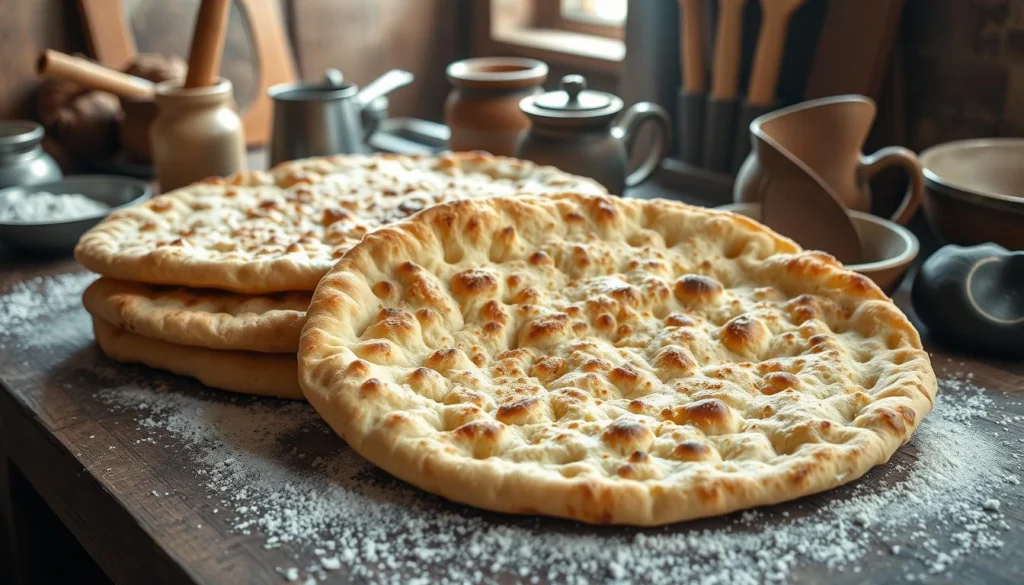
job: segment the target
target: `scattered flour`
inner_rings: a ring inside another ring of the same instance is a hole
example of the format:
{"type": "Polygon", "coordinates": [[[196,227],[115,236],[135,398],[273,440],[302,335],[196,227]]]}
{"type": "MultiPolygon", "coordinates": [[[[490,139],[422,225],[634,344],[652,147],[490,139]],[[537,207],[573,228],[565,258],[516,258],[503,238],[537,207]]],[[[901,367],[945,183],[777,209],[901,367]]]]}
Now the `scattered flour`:
{"type": "Polygon", "coordinates": [[[26,334],[25,328],[38,321],[58,316],[88,321],[88,316],[81,307],[81,295],[86,287],[99,277],[87,272],[65,273],[54,277],[42,277],[23,282],[16,283],[4,294],[0,297],[0,343],[4,336],[16,336],[18,348],[28,349],[49,344],[66,333],[63,328],[53,327],[39,327],[26,334]]]}
{"type": "MultiPolygon", "coordinates": [[[[1019,484],[1020,464],[1007,456],[1024,448],[1018,441],[1008,448],[992,436],[991,399],[968,378],[944,379],[936,407],[902,451],[906,454],[827,497],[812,497],[790,504],[657,529],[593,527],[553,519],[506,516],[456,506],[397,482],[356,455],[338,439],[323,440],[334,435],[307,404],[176,390],[156,376],[145,379],[113,365],[76,364],[108,386],[95,395],[112,410],[130,415],[147,435],[141,448],[183,449],[194,462],[195,482],[208,490],[208,505],[236,534],[258,536],[266,549],[285,546],[296,555],[293,565],[277,568],[283,582],[315,583],[328,578],[327,571],[344,571],[360,582],[441,584],[470,582],[649,583],[749,584],[807,579],[824,566],[839,580],[860,581],[863,567],[889,563],[909,581],[947,576],[967,557],[1003,553],[1003,537],[1011,527],[1001,509],[1019,504],[1019,496],[1000,491],[1019,484]]],[[[26,344],[36,331],[17,334],[18,328],[45,314],[69,320],[89,279],[79,275],[33,282],[16,288],[0,302],[0,326],[26,344]]],[[[81,324],[76,335],[82,340],[89,328],[81,324]]]]}
{"type": "Polygon", "coordinates": [[[451,505],[396,482],[338,443],[327,449],[313,437],[331,432],[307,405],[236,398],[215,401],[171,392],[157,397],[152,392],[118,388],[98,394],[111,408],[138,413],[140,427],[184,444],[197,462],[196,476],[214,497],[210,505],[232,511],[230,525],[238,535],[260,535],[268,549],[288,545],[310,556],[286,577],[323,579],[324,572],[346,568],[362,580],[387,583],[457,583],[532,578],[564,583],[624,582],[738,584],[787,581],[812,565],[857,574],[868,557],[886,552],[905,560],[908,582],[947,573],[966,557],[997,551],[1003,546],[1002,534],[1010,528],[993,495],[1008,481],[1002,451],[976,417],[992,406],[983,390],[964,380],[945,380],[939,402],[907,447],[913,462],[876,469],[864,480],[838,489],[840,497],[807,500],[788,506],[748,511],[719,520],[659,529],[593,528],[557,520],[500,516],[451,505]],[[303,461],[291,445],[308,443],[311,449],[303,461]]]}

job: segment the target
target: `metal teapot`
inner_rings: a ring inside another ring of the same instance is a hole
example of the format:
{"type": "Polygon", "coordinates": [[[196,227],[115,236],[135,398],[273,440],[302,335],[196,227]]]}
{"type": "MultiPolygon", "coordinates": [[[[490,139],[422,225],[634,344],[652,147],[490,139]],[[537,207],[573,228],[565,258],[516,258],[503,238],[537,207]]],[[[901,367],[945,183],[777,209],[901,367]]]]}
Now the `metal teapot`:
{"type": "Polygon", "coordinates": [[[305,157],[368,152],[365,141],[378,127],[382,116],[386,115],[387,101],[386,94],[411,82],[413,75],[401,70],[389,71],[360,90],[355,84],[344,81],[340,72],[335,69],[328,69],[322,82],[302,82],[276,85],[267,91],[274,103],[272,134],[270,145],[270,164],[275,165],[281,162],[305,157]]]}
{"type": "Polygon", "coordinates": [[[621,195],[627,187],[637,186],[651,175],[666,155],[670,140],[670,122],[666,111],[659,105],[648,102],[638,102],[622,112],[624,103],[620,98],[608,93],[586,89],[586,79],[580,75],[568,75],[562,78],[559,90],[521,99],[519,109],[530,117],[533,126],[517,143],[516,156],[539,164],[555,166],[563,171],[592,178],[600,183],[611,193],[621,195]],[[656,128],[655,141],[644,160],[637,169],[627,175],[629,160],[639,130],[647,121],[654,121],[656,128]]]}

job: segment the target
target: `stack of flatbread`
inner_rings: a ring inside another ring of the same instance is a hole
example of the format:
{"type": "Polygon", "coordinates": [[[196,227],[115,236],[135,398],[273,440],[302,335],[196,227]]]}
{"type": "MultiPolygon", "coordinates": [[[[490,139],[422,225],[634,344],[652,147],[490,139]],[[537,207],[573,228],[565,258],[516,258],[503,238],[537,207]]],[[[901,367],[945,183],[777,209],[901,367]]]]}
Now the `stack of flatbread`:
{"type": "Polygon", "coordinates": [[[319,280],[350,247],[375,228],[409,216],[431,205],[449,200],[494,195],[571,190],[602,194],[605,190],[594,181],[523,161],[477,153],[462,153],[435,157],[383,155],[317,158],[288,163],[266,172],[246,172],[222,179],[213,179],[154,198],[145,204],[115,213],[84,235],[74,253],[83,266],[102,275],[84,294],[83,303],[92,316],[97,343],[109,357],[197,378],[207,386],[239,392],[302,399],[298,384],[296,353],[308,303],[319,280]]]}
{"type": "Polygon", "coordinates": [[[591,181],[517,160],[467,154],[424,158],[381,156],[315,159],[192,186],[115,214],[82,237],[76,256],[85,266],[104,275],[84,293],[101,349],[115,359],[192,375],[211,387],[305,399],[356,452],[395,476],[452,500],[503,512],[561,516],[589,522],[653,525],[780,502],[848,483],[889,458],[930,412],[938,389],[929,359],[910,321],[874,283],[822,253],[806,250],[748,218],[668,201],[638,201],[609,196],[591,181]]]}

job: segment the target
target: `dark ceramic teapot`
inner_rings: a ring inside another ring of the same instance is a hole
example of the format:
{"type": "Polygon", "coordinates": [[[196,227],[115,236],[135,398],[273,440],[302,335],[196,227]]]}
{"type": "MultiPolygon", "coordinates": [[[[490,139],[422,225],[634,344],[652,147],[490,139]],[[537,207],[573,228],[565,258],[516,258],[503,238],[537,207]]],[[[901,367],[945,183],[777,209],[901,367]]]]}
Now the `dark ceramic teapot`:
{"type": "Polygon", "coordinates": [[[660,105],[641,101],[623,111],[623,100],[611,94],[586,89],[586,79],[579,75],[568,75],[562,78],[559,90],[521,99],[518,107],[531,118],[532,128],[517,142],[516,156],[539,164],[555,166],[563,171],[595,179],[613,194],[621,195],[627,187],[639,185],[653,173],[667,153],[670,140],[670,125],[668,115],[660,105]],[[639,129],[649,120],[655,122],[657,131],[654,144],[639,167],[627,176],[628,163],[639,129]]]}
{"type": "Polygon", "coordinates": [[[933,335],[949,345],[971,351],[1003,356],[1024,357],[1024,252],[1011,252],[993,242],[970,247],[948,245],[935,252],[922,266],[915,280],[912,291],[912,299],[915,310],[933,335]]]}

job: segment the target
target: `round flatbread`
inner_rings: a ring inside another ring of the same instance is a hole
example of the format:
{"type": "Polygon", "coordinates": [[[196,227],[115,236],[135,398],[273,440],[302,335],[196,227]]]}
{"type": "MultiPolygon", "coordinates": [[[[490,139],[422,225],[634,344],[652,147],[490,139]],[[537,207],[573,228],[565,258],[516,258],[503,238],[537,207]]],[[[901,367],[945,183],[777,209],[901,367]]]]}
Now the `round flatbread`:
{"type": "Polygon", "coordinates": [[[299,338],[311,296],[310,292],[275,293],[264,295],[241,295],[217,290],[149,285],[103,277],[90,285],[83,294],[83,304],[90,313],[123,330],[148,338],[177,344],[220,350],[235,350],[293,354],[297,351],[299,338]]]}
{"type": "Polygon", "coordinates": [[[102,352],[110,358],[123,363],[138,363],[156,369],[194,378],[206,386],[238,393],[294,399],[304,399],[297,383],[297,367],[295,356],[290,354],[271,354],[237,351],[221,351],[175,344],[144,337],[122,330],[103,320],[94,316],[93,321],[95,338],[102,352]]]}
{"type": "Polygon", "coordinates": [[[793,242],[744,217],[678,203],[564,194],[545,197],[479,199],[441,205],[367,236],[321,281],[308,312],[299,350],[299,381],[307,399],[340,436],[364,457],[399,478],[455,501],[502,512],[553,515],[597,523],[656,525],[785,501],[852,481],[891,456],[930,411],[938,388],[929,358],[909,320],[868,278],[845,269],[828,254],[801,251],[793,242]]]}
{"type": "Polygon", "coordinates": [[[113,213],[81,237],[74,255],[84,267],[106,276],[145,283],[222,289],[248,294],[314,289],[320,278],[349,247],[374,228],[410,215],[437,202],[488,195],[573,190],[600,193],[606,191],[594,181],[521,160],[478,153],[463,153],[438,156],[360,155],[318,158],[286,163],[267,172],[245,172],[223,179],[213,179],[156,197],[146,203],[113,213]]]}

